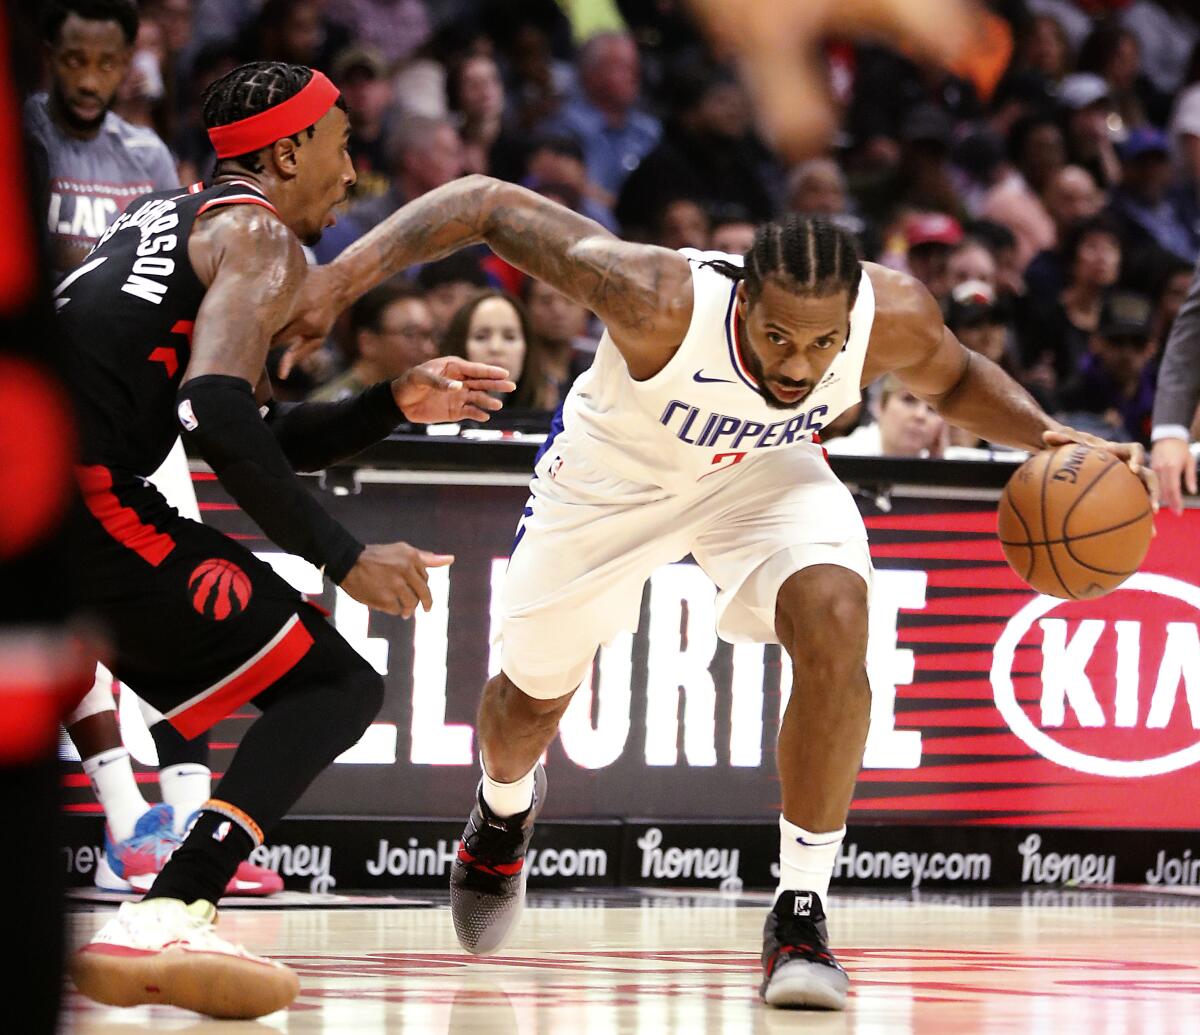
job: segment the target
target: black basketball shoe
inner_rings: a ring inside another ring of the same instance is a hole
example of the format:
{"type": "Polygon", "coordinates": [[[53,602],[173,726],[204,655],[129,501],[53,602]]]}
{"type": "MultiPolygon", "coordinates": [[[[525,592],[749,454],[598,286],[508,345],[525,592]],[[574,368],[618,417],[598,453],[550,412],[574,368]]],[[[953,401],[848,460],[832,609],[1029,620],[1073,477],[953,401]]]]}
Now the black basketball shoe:
{"type": "Polygon", "coordinates": [[[829,949],[824,909],[819,895],[814,892],[789,890],[781,893],[765,922],[762,961],[764,975],[759,994],[767,1004],[778,1007],[844,1010],[849,981],[846,974],[829,949]]]}
{"type": "Polygon", "coordinates": [[[494,817],[484,800],[481,787],[462,837],[450,880],[452,918],[458,939],[464,949],[474,954],[485,954],[496,951],[512,933],[523,909],[528,875],[525,865],[525,855],[532,836],[534,823],[545,801],[548,781],[540,764],[535,771],[532,804],[527,811],[508,818],[494,817]]]}

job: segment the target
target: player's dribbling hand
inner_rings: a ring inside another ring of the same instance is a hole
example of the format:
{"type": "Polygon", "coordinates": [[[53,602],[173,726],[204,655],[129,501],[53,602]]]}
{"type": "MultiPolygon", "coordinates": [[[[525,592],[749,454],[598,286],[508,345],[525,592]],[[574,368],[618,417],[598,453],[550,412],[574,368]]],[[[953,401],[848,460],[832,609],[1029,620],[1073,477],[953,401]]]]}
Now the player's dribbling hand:
{"type": "Polygon", "coordinates": [[[1159,480],[1162,503],[1176,514],[1183,514],[1182,484],[1193,495],[1197,493],[1197,477],[1196,462],[1191,454],[1188,442],[1181,438],[1168,437],[1160,439],[1153,444],[1151,451],[1151,465],[1159,480]]]}
{"type": "Polygon", "coordinates": [[[1073,443],[1077,443],[1109,452],[1127,464],[1132,472],[1138,476],[1148,492],[1153,510],[1158,511],[1160,498],[1158,477],[1146,462],[1145,448],[1138,442],[1113,442],[1094,435],[1064,427],[1057,430],[1043,432],[1043,440],[1047,447],[1052,448],[1073,443]]]}
{"type": "Polygon", "coordinates": [[[408,618],[412,616],[418,606],[430,611],[433,603],[428,583],[427,568],[448,566],[455,557],[422,550],[402,542],[367,545],[340,587],[356,600],[375,610],[408,618]]]}
{"type": "Polygon", "coordinates": [[[490,413],[502,409],[502,402],[488,393],[506,393],[515,390],[516,385],[508,379],[508,371],[500,367],[467,361],[454,355],[430,360],[410,369],[391,383],[395,401],[408,420],[417,423],[450,422],[469,419],[486,422],[490,413]]]}

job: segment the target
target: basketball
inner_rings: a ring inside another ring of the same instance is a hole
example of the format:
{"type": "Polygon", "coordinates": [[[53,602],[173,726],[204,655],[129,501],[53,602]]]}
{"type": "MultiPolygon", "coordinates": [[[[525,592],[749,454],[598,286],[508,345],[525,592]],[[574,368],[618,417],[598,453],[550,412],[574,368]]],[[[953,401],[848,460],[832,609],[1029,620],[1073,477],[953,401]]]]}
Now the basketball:
{"type": "Polygon", "coordinates": [[[1035,454],[1016,471],[1005,488],[998,510],[998,534],[1007,562],[1023,580],[1040,593],[1060,598],[1085,599],[1100,596],[1113,590],[1138,569],[1149,548],[1153,529],[1153,514],[1147,490],[1126,463],[1106,451],[1081,444],[1070,444],[1035,454]]]}

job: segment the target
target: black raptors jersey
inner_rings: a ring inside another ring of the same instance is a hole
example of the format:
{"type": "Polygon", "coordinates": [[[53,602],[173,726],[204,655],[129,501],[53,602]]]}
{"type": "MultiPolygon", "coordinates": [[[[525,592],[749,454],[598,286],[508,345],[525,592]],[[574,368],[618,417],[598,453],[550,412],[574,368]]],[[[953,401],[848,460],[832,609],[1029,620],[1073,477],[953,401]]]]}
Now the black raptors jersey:
{"type": "Polygon", "coordinates": [[[147,477],[161,465],[179,434],[176,412],[176,395],[189,361],[192,331],[206,289],[193,270],[188,255],[188,239],[196,217],[219,205],[256,204],[275,210],[255,186],[245,181],[229,181],[205,189],[201,184],[143,195],[112,223],[84,262],[61,281],[54,295],[69,349],[69,365],[76,391],[82,465],[108,468],[117,482],[128,476],[147,477]]]}

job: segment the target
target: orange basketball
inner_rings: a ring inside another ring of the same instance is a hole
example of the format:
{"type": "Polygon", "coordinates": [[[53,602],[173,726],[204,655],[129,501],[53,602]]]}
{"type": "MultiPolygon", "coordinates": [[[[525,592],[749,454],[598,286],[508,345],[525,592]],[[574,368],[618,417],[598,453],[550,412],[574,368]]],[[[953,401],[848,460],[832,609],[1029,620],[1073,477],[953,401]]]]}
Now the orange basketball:
{"type": "Polygon", "coordinates": [[[1109,452],[1078,444],[1070,444],[1035,454],[1016,471],[1003,492],[998,511],[998,534],[1005,556],[1014,571],[1037,592],[1061,598],[1084,599],[1109,593],[1138,569],[1150,546],[1154,517],[1146,488],[1128,466],[1109,452]]]}

